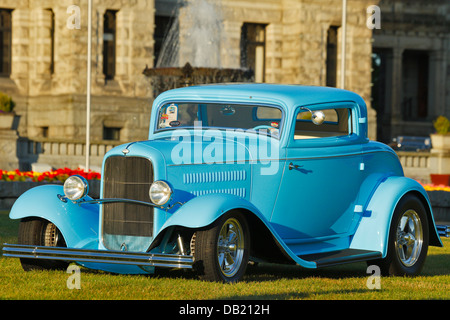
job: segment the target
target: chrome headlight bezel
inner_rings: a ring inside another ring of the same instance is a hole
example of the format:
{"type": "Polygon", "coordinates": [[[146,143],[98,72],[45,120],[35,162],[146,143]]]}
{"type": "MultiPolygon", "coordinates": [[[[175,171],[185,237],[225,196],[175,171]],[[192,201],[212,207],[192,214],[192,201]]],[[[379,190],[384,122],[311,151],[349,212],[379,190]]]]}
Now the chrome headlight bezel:
{"type": "Polygon", "coordinates": [[[68,178],[64,183],[63,190],[64,188],[64,193],[66,198],[72,201],[76,201],[82,198],[88,194],[89,189],[89,185],[86,179],[83,177],[79,175],[73,175],[68,178]]]}
{"type": "Polygon", "coordinates": [[[156,180],[158,181],[153,182],[149,190],[149,195],[151,202],[157,205],[161,206],[167,203],[171,200],[173,192],[171,186],[166,181],[160,180],[156,180]]]}

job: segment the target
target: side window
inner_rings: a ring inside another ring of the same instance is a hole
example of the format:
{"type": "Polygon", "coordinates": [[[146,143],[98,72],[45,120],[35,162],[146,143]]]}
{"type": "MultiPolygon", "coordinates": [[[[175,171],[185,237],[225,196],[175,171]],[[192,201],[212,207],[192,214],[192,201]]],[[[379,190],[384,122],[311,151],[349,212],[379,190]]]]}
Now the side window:
{"type": "Polygon", "coordinates": [[[325,120],[321,125],[317,125],[312,122],[312,113],[306,110],[300,109],[296,119],[294,136],[294,140],[311,139],[351,135],[351,120],[351,109],[345,108],[339,108],[335,109],[331,108],[321,110],[325,116],[325,120]]]}

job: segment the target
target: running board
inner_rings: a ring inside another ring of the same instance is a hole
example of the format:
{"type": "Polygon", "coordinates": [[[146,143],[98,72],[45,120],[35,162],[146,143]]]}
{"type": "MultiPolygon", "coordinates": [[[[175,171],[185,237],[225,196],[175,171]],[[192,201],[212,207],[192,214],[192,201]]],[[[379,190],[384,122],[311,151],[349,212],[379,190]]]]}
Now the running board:
{"type": "Polygon", "coordinates": [[[4,244],[3,251],[3,256],[7,257],[22,258],[69,261],[78,262],[89,262],[130,265],[163,267],[176,268],[192,268],[194,261],[193,256],[180,255],[174,254],[162,254],[116,251],[78,249],[61,247],[54,247],[27,245],[8,244],[4,244]]]}
{"type": "Polygon", "coordinates": [[[323,267],[333,266],[343,264],[370,260],[382,258],[381,252],[355,249],[346,249],[337,251],[322,253],[299,256],[301,259],[312,262],[315,262],[318,268],[323,267]]]}

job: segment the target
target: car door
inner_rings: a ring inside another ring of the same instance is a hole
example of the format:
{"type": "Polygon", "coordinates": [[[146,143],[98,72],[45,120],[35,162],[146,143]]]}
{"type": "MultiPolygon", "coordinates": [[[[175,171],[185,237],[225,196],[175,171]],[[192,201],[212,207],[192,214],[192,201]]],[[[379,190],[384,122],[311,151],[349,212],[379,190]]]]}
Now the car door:
{"type": "Polygon", "coordinates": [[[286,161],[277,199],[271,219],[272,225],[283,239],[300,240],[338,236],[347,234],[352,224],[355,213],[363,209],[358,202],[358,193],[362,178],[361,172],[364,168],[362,162],[361,147],[358,137],[358,127],[354,124],[355,110],[349,105],[344,103],[331,106],[313,106],[308,110],[298,108],[291,130],[291,135],[286,152],[286,161]],[[318,126],[312,123],[311,118],[312,110],[322,108],[325,115],[325,122],[318,126]]]}

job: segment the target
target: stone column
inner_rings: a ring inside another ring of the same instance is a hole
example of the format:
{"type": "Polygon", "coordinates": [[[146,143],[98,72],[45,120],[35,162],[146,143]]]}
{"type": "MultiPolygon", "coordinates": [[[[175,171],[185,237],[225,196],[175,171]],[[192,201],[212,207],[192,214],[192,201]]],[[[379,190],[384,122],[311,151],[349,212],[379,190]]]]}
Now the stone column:
{"type": "Polygon", "coordinates": [[[12,65],[10,78],[14,81],[18,89],[21,94],[28,94],[29,68],[29,62],[30,56],[29,52],[30,42],[30,12],[26,9],[16,9],[12,11],[12,25],[13,29],[12,36],[12,65]]]}
{"type": "Polygon", "coordinates": [[[283,28],[281,24],[271,23],[266,28],[266,75],[265,73],[266,82],[271,83],[278,83],[282,81],[283,74],[281,69],[282,65],[282,48],[283,28]]]}
{"type": "Polygon", "coordinates": [[[129,80],[131,61],[132,59],[131,54],[132,40],[131,23],[131,10],[128,8],[121,8],[116,15],[116,74],[115,79],[119,81],[126,86],[129,84],[129,80]]]}
{"type": "Polygon", "coordinates": [[[240,42],[242,22],[238,21],[234,21],[224,20],[223,24],[224,26],[224,35],[225,43],[222,44],[221,57],[222,67],[227,68],[240,68],[240,42]]]}
{"type": "Polygon", "coordinates": [[[392,89],[391,112],[391,123],[393,137],[397,135],[397,131],[396,129],[402,120],[402,90],[402,58],[404,49],[399,47],[393,47],[393,57],[392,80],[392,89]]]}
{"type": "Polygon", "coordinates": [[[11,113],[12,114],[6,114],[0,115],[0,169],[5,170],[14,170],[19,168],[19,162],[17,156],[17,141],[18,137],[17,133],[15,129],[15,115],[11,113]]]}
{"type": "Polygon", "coordinates": [[[444,46],[438,50],[432,51],[430,52],[429,65],[429,77],[430,75],[429,84],[429,91],[428,95],[429,101],[428,118],[433,119],[440,115],[446,115],[445,104],[445,91],[447,64],[445,60],[445,52],[446,48],[444,46]]]}
{"type": "Polygon", "coordinates": [[[34,43],[34,48],[35,56],[34,56],[36,67],[35,72],[38,77],[46,80],[50,78],[52,72],[53,48],[52,30],[53,26],[53,11],[48,9],[33,9],[33,15],[36,19],[34,32],[35,36],[34,43]]]}

